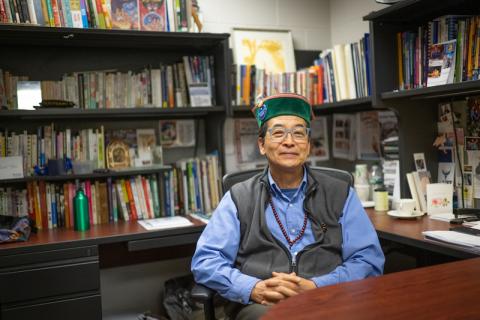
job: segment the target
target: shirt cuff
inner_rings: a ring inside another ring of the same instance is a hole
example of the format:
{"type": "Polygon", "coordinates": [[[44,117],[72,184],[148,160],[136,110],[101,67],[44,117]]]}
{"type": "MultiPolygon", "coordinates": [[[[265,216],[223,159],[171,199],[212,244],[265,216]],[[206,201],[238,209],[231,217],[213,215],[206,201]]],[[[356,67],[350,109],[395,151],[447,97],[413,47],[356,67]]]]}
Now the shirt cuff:
{"type": "Polygon", "coordinates": [[[232,287],[231,297],[235,297],[234,300],[244,304],[249,304],[250,300],[251,293],[256,284],[261,280],[245,274],[241,274],[235,279],[235,283],[232,287]]]}
{"type": "Polygon", "coordinates": [[[323,275],[318,277],[314,277],[310,279],[315,283],[315,284],[317,287],[321,287],[330,285],[337,284],[340,282],[337,274],[330,273],[330,274],[323,275]]]}

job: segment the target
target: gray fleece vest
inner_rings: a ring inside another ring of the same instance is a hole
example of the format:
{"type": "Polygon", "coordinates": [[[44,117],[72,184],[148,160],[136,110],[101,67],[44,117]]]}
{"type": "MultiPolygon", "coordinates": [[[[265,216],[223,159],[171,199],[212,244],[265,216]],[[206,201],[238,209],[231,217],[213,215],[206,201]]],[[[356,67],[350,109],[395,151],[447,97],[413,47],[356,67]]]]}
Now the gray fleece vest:
{"type": "Polygon", "coordinates": [[[236,206],[240,225],[241,237],[235,265],[241,272],[262,279],[270,278],[273,271],[289,273],[295,271],[300,277],[309,278],[329,273],[342,263],[342,237],[341,226],[338,222],[343,210],[349,191],[349,183],[312,170],[307,167],[307,185],[305,191],[304,209],[310,219],[315,242],[307,246],[298,253],[294,263],[288,248],[272,235],[266,223],[265,212],[270,194],[267,170],[247,180],[235,185],[230,189],[232,198],[236,206]]]}

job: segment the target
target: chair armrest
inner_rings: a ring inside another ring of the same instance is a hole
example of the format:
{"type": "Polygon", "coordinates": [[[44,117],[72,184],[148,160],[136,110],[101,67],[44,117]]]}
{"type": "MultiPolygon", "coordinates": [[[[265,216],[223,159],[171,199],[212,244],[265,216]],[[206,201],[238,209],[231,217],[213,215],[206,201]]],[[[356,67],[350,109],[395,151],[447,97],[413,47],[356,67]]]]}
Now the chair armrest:
{"type": "Polygon", "coordinates": [[[200,284],[195,284],[191,291],[191,298],[195,301],[204,304],[209,302],[213,302],[213,298],[216,293],[215,291],[208,288],[200,284]]]}

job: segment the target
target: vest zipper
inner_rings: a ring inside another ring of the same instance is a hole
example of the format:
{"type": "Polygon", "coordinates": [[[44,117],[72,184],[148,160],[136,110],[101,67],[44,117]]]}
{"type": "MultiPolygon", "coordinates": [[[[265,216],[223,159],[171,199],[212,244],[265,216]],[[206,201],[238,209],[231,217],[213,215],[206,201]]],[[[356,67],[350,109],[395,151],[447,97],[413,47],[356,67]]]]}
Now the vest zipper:
{"type": "Polygon", "coordinates": [[[277,243],[285,252],[286,253],[289,260],[289,265],[290,263],[289,269],[289,273],[296,271],[296,263],[295,259],[291,254],[289,250],[276,238],[272,235],[273,238],[277,243]]]}

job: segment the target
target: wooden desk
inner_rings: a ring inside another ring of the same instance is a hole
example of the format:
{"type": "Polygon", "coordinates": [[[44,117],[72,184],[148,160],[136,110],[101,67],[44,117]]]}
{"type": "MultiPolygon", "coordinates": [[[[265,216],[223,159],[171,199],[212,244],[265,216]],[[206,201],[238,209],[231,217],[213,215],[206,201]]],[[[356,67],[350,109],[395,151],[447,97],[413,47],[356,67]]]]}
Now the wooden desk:
{"type": "Polygon", "coordinates": [[[429,219],[427,215],[414,219],[397,219],[389,216],[384,212],[377,212],[369,208],[366,211],[374,226],[380,239],[388,240],[397,243],[449,256],[460,259],[478,257],[479,254],[462,247],[425,239],[421,232],[429,230],[447,230],[451,227],[450,223],[437,220],[429,219]]]}
{"type": "Polygon", "coordinates": [[[340,284],[316,289],[288,299],[273,307],[262,320],[293,319],[403,319],[480,319],[480,309],[478,305],[478,298],[480,294],[480,258],[467,260],[390,274],[385,276],[340,284]]]}
{"type": "Polygon", "coordinates": [[[194,226],[164,230],[148,231],[135,222],[122,222],[93,226],[87,232],[77,232],[71,229],[46,230],[32,235],[28,242],[6,244],[0,245],[0,287],[7,289],[0,291],[0,320],[19,319],[49,319],[90,320],[101,319],[102,313],[100,287],[100,268],[131,263],[139,263],[148,261],[192,255],[195,243],[204,227],[203,223],[193,219],[194,226]],[[164,250],[160,254],[158,250],[164,250]]]}
{"type": "MultiPolygon", "coordinates": [[[[94,226],[87,232],[77,232],[71,229],[46,230],[32,235],[28,242],[21,243],[4,244],[0,246],[0,286],[15,287],[16,293],[4,290],[0,295],[0,320],[17,319],[20,314],[24,318],[41,318],[43,314],[48,319],[101,319],[100,268],[188,256],[193,253],[194,246],[204,227],[202,222],[192,219],[194,226],[167,230],[147,231],[136,222],[121,222],[94,226]],[[35,290],[23,290],[34,286],[35,290]]],[[[451,226],[445,222],[431,220],[426,217],[414,220],[398,220],[383,214],[376,213],[372,210],[366,210],[380,238],[402,244],[462,259],[479,256],[469,250],[423,239],[421,232],[425,230],[447,230],[451,226]]]]}

